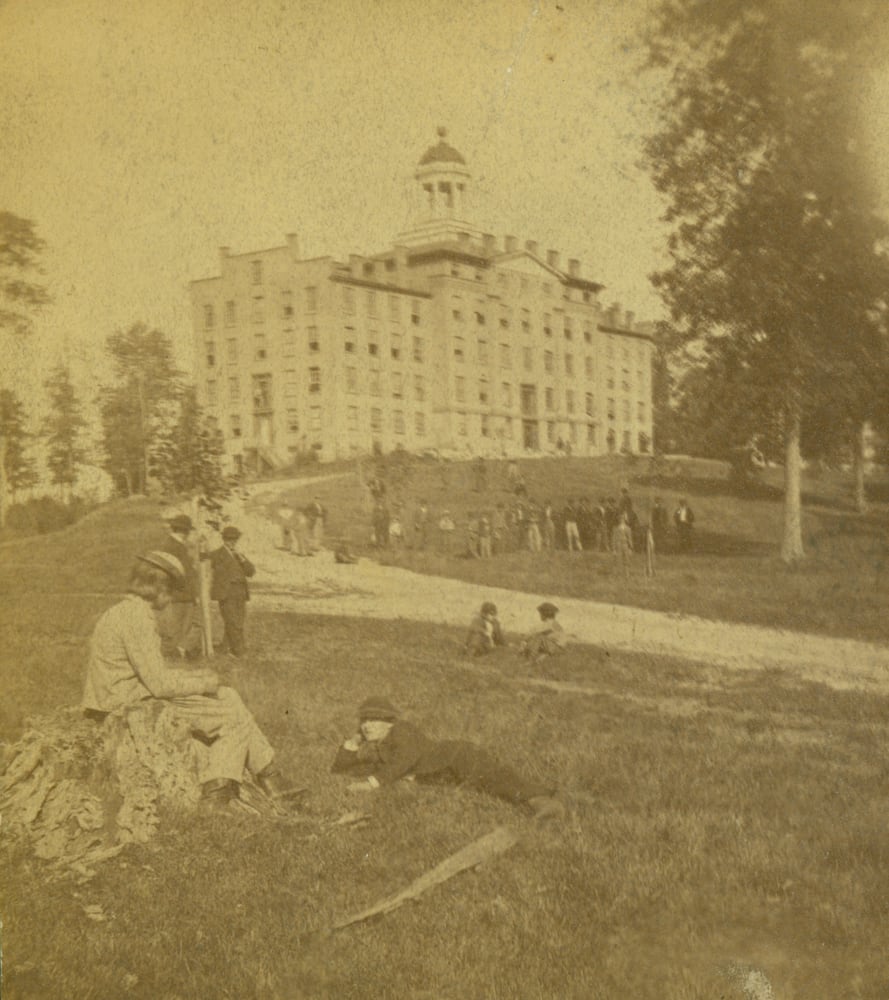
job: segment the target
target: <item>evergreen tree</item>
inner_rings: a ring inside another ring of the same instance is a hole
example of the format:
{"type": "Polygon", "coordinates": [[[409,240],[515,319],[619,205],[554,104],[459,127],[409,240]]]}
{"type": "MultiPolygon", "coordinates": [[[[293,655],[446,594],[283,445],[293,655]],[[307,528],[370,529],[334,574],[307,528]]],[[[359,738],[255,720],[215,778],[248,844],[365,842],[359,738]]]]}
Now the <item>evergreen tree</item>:
{"type": "MultiPolygon", "coordinates": [[[[38,261],[45,244],[37,235],[34,222],[0,210],[0,331],[16,336],[24,336],[32,331],[33,311],[50,300],[43,285],[31,279],[39,270],[38,261]]],[[[17,476],[21,475],[22,439],[7,440],[0,420],[0,529],[6,524],[7,494],[22,485],[20,478],[6,480],[7,469],[19,469],[17,476]]],[[[24,476],[33,476],[33,468],[24,476]]]]}
{"type": "Polygon", "coordinates": [[[192,386],[185,386],[175,405],[175,415],[168,419],[155,438],[151,454],[151,469],[166,494],[199,496],[212,504],[230,493],[231,484],[222,471],[222,459],[224,452],[222,435],[214,421],[203,413],[197,401],[196,389],[192,386]]]}
{"type": "Polygon", "coordinates": [[[28,453],[28,440],[30,436],[26,429],[26,413],[23,405],[15,393],[8,389],[0,389],[0,437],[5,443],[5,453],[3,459],[3,477],[14,503],[17,491],[35,485],[38,480],[33,459],[28,453]]]}
{"type": "Polygon", "coordinates": [[[42,426],[42,432],[47,444],[47,463],[53,483],[59,486],[63,496],[68,499],[77,477],[77,467],[84,461],[86,454],[82,441],[86,421],[71,378],[70,368],[59,364],[44,384],[48,392],[51,409],[42,426]]]}
{"type": "Polygon", "coordinates": [[[125,331],[119,331],[108,338],[107,347],[115,376],[115,383],[101,388],[99,398],[105,456],[105,467],[124,494],[145,493],[148,487],[150,456],[158,438],[169,422],[171,410],[180,396],[182,374],[175,364],[170,340],[160,331],[138,322],[125,331]]]}

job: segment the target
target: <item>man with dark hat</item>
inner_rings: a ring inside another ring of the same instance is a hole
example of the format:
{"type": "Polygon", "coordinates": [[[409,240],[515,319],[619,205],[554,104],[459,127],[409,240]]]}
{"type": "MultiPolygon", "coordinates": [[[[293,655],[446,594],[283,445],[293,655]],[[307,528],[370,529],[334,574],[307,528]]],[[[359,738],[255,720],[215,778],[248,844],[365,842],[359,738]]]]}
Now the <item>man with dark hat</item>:
{"type": "Polygon", "coordinates": [[[522,642],[521,651],[524,656],[534,662],[544,657],[554,655],[563,650],[567,644],[563,628],[556,618],[559,608],[550,602],[542,602],[537,609],[540,619],[540,625],[529,634],[522,642]]]}
{"type": "Polygon", "coordinates": [[[184,578],[182,584],[174,590],[170,604],[158,617],[164,655],[176,655],[183,658],[197,649],[199,632],[196,626],[196,609],[199,596],[199,576],[187,541],[193,529],[191,518],[184,514],[177,514],[168,521],[169,535],[158,549],[174,556],[184,568],[184,578]]]}
{"type": "Polygon", "coordinates": [[[222,531],[223,545],[212,552],[210,556],[212,571],[211,599],[217,601],[224,624],[224,643],[232,656],[238,657],[244,652],[244,627],[246,603],[249,599],[249,588],[247,580],[255,574],[255,567],[236,547],[241,534],[238,528],[228,524],[222,531]]]}
{"type": "Polygon", "coordinates": [[[101,719],[111,711],[149,699],[163,700],[201,737],[208,750],[201,756],[200,778],[205,799],[213,805],[227,805],[235,798],[246,767],[260,786],[273,797],[286,793],[286,788],[274,762],[274,752],[236,691],[220,685],[218,675],[208,668],[188,669],[173,668],[164,661],[154,613],[168,606],[175,588],[184,581],[185,569],[175,556],[156,549],[138,557],[131,571],[128,596],[102,614],[92,634],[82,706],[91,717],[101,719]]]}
{"type": "Polygon", "coordinates": [[[524,777],[474,743],[460,740],[433,741],[411,723],[401,719],[396,708],[385,697],[370,697],[359,708],[359,733],[342,743],[331,770],[363,779],[348,786],[352,791],[370,791],[403,778],[413,777],[420,782],[463,784],[518,805],[525,805],[540,819],[564,816],[564,806],[554,796],[554,789],[524,777]]]}

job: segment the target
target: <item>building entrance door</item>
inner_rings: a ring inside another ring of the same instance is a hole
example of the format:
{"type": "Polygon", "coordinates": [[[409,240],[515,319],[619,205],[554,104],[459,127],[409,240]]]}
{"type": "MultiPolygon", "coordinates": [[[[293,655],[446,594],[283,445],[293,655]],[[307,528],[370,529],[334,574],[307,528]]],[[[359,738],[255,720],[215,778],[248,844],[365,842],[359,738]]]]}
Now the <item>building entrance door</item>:
{"type": "Polygon", "coordinates": [[[522,420],[523,432],[523,443],[525,450],[539,450],[539,433],[537,421],[529,420],[522,420]]]}

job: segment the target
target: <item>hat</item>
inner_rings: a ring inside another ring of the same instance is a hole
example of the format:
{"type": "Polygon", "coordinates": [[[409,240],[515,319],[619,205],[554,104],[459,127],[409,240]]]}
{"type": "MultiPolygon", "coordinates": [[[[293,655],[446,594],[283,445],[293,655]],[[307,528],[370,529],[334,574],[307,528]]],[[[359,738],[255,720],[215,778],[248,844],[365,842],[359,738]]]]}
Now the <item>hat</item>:
{"type": "Polygon", "coordinates": [[[497,615],[497,609],[496,605],[492,602],[484,602],[481,607],[481,615],[490,614],[497,615]]]}
{"type": "Polygon", "coordinates": [[[538,612],[544,617],[554,617],[558,612],[558,607],[549,602],[544,602],[537,606],[538,612]]]}
{"type": "Polygon", "coordinates": [[[221,534],[224,541],[235,541],[241,537],[241,531],[236,527],[232,525],[224,527],[221,534]]]}
{"type": "Polygon", "coordinates": [[[189,516],[182,514],[178,514],[169,520],[169,526],[172,531],[189,532],[193,530],[193,522],[189,516]]]}
{"type": "Polygon", "coordinates": [[[358,715],[360,721],[376,720],[385,721],[395,721],[398,717],[398,711],[387,698],[376,696],[372,696],[364,701],[359,707],[358,715]]]}
{"type": "Polygon", "coordinates": [[[182,564],[178,558],[171,554],[161,551],[154,550],[147,553],[139,555],[138,559],[155,567],[161,570],[177,582],[183,581],[185,577],[185,572],[182,564]]]}

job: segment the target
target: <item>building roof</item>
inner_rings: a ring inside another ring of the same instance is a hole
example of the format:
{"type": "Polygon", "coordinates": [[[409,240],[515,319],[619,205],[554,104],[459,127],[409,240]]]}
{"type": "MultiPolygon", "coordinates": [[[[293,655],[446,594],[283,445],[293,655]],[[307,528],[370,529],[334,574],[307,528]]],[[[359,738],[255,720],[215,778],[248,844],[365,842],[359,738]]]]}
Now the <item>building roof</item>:
{"type": "Polygon", "coordinates": [[[465,159],[457,150],[445,141],[447,130],[443,127],[439,127],[437,131],[439,142],[435,145],[428,148],[419,161],[419,166],[435,163],[457,163],[465,165],[465,159]]]}

